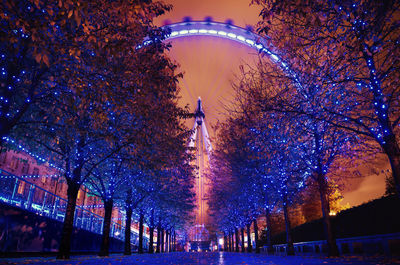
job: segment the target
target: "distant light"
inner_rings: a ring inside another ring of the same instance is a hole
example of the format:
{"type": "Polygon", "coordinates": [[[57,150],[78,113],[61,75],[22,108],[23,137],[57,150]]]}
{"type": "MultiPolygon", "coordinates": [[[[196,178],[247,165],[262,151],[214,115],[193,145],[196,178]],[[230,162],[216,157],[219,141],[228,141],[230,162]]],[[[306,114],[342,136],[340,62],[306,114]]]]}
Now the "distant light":
{"type": "Polygon", "coordinates": [[[332,211],[328,214],[331,216],[336,216],[337,213],[333,211],[332,211]]]}
{"type": "Polygon", "coordinates": [[[218,35],[225,36],[227,35],[227,33],[223,31],[218,31],[218,35]]]}
{"type": "Polygon", "coordinates": [[[232,38],[236,38],[237,36],[237,35],[232,33],[228,33],[227,35],[232,38]]]}
{"type": "Polygon", "coordinates": [[[259,44],[254,45],[260,50],[263,48],[263,45],[259,44]]]}
{"type": "Polygon", "coordinates": [[[238,39],[242,41],[245,41],[246,39],[242,36],[237,36],[237,40],[238,39]]]}
{"type": "Polygon", "coordinates": [[[150,40],[148,40],[144,42],[143,45],[147,46],[148,45],[153,41],[150,40]]]}
{"type": "Polygon", "coordinates": [[[268,54],[272,54],[271,53],[268,49],[264,48],[262,51],[268,54]]]}
{"type": "Polygon", "coordinates": [[[217,34],[217,31],[215,30],[208,30],[208,33],[211,34],[217,34]]]}
{"type": "Polygon", "coordinates": [[[205,29],[201,29],[200,28],[199,33],[207,33],[207,30],[205,29]]]}
{"type": "Polygon", "coordinates": [[[274,54],[271,54],[271,57],[276,61],[280,60],[279,59],[279,57],[274,54]]]}
{"type": "Polygon", "coordinates": [[[251,39],[246,39],[246,43],[251,44],[249,45],[254,45],[254,41],[250,40],[251,39]]]}
{"type": "Polygon", "coordinates": [[[200,32],[198,30],[194,29],[190,30],[189,29],[189,33],[194,34],[200,32]]]}
{"type": "Polygon", "coordinates": [[[224,243],[224,239],[223,238],[219,238],[219,242],[218,240],[219,244],[219,245],[223,245],[224,243]]]}
{"type": "Polygon", "coordinates": [[[183,35],[184,34],[188,34],[189,31],[187,30],[183,30],[179,31],[179,34],[183,35]]]}
{"type": "Polygon", "coordinates": [[[180,33],[176,31],[172,31],[174,32],[171,32],[170,36],[175,36],[179,34],[180,33]]]}

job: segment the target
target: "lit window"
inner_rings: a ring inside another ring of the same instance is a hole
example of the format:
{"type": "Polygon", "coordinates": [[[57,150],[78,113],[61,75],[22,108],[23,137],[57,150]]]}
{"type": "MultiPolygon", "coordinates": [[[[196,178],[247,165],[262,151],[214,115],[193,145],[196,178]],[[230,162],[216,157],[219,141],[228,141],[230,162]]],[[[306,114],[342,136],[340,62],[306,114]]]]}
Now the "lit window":
{"type": "Polygon", "coordinates": [[[41,180],[43,184],[46,184],[46,177],[47,179],[46,173],[45,175],[41,177],[41,180]]]}
{"type": "Polygon", "coordinates": [[[16,170],[18,167],[19,161],[18,157],[14,156],[13,156],[11,161],[10,168],[16,170]]]}
{"type": "Polygon", "coordinates": [[[24,190],[25,184],[25,182],[19,182],[18,190],[18,194],[22,194],[24,190]]]}

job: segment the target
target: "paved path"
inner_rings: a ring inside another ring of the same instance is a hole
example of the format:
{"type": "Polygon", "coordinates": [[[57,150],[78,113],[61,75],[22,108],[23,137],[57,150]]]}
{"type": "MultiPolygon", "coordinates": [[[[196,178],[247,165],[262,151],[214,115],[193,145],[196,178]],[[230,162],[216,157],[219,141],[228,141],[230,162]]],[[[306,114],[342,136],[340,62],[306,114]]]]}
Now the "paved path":
{"type": "Polygon", "coordinates": [[[270,256],[263,254],[231,253],[213,252],[211,253],[176,253],[154,254],[141,254],[143,255],[133,254],[132,256],[114,255],[106,258],[94,256],[75,256],[67,261],[57,261],[54,257],[46,258],[22,258],[0,259],[0,264],[39,264],[50,265],[54,264],[67,265],[103,265],[123,264],[146,265],[158,265],[187,264],[214,265],[236,265],[257,264],[280,265],[313,265],[320,264],[324,265],[337,264],[353,264],[357,265],[366,264],[400,264],[400,260],[377,257],[372,257],[366,258],[360,257],[326,258],[306,256],[270,256]]]}

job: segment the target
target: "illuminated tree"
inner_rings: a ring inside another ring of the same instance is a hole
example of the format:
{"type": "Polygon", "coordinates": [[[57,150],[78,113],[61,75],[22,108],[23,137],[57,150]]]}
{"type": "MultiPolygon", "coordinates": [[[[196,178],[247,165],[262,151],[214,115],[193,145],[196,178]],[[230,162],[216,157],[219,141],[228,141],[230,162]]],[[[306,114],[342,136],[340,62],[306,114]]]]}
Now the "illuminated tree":
{"type": "Polygon", "coordinates": [[[79,39],[82,35],[78,32],[78,28],[85,22],[81,15],[87,12],[87,5],[83,2],[77,3],[67,1],[51,4],[46,1],[3,1],[0,5],[1,28],[0,41],[0,117],[0,146],[3,142],[3,137],[8,136],[24,117],[24,123],[29,122],[29,114],[32,110],[31,106],[37,104],[50,95],[65,92],[64,87],[54,86],[53,81],[62,69],[71,62],[73,52],[79,45],[79,39]],[[75,36],[72,32],[76,32],[75,36]]]}
{"type": "Polygon", "coordinates": [[[305,113],[318,119],[324,120],[337,127],[353,133],[358,136],[375,142],[387,156],[390,163],[397,190],[400,191],[400,160],[399,133],[400,112],[399,107],[400,90],[399,81],[399,41],[400,27],[398,23],[400,2],[396,1],[316,1],[305,3],[286,1],[252,1],[264,7],[261,13],[263,19],[260,23],[260,31],[268,35],[271,42],[280,52],[279,56],[294,70],[310,77],[323,97],[330,93],[334,95],[321,108],[324,112],[313,113],[311,109],[305,113]],[[298,61],[308,62],[299,66],[298,61]]]}
{"type": "MultiPolygon", "coordinates": [[[[209,204],[211,217],[218,227],[220,231],[224,231],[230,238],[237,234],[237,229],[241,227],[248,226],[258,217],[259,213],[258,199],[259,191],[252,178],[254,176],[251,171],[253,160],[251,162],[250,151],[247,146],[245,130],[240,125],[241,122],[231,117],[225,124],[220,126],[218,142],[212,157],[213,161],[212,171],[210,176],[213,180],[213,185],[211,191],[209,204]]],[[[229,250],[233,249],[232,243],[233,239],[229,239],[229,250]]]]}
{"type": "Polygon", "coordinates": [[[126,190],[123,188],[129,188],[128,182],[136,180],[129,178],[130,172],[125,169],[123,160],[115,157],[109,159],[99,167],[91,174],[86,182],[91,193],[101,198],[104,204],[104,216],[101,247],[99,254],[101,256],[108,256],[110,231],[112,212],[114,204],[114,201],[126,194],[126,190]]]}
{"type": "Polygon", "coordinates": [[[194,203],[194,197],[193,188],[194,182],[193,167],[185,161],[181,161],[181,165],[177,165],[174,169],[168,170],[164,176],[162,187],[162,189],[149,199],[146,203],[150,203],[146,207],[151,209],[156,206],[155,211],[154,220],[158,220],[160,226],[157,230],[161,229],[170,230],[170,244],[172,244],[172,236],[176,231],[184,229],[192,220],[191,214],[195,206],[194,203]]]}
{"type": "MultiPolygon", "coordinates": [[[[175,66],[161,53],[165,47],[161,42],[164,32],[154,27],[151,22],[153,17],[167,11],[169,7],[159,3],[141,2],[134,5],[129,1],[110,2],[106,1],[95,1],[82,6],[86,8],[82,19],[73,11],[68,13],[69,18],[73,15],[79,28],[74,32],[60,30],[59,34],[71,34],[71,38],[78,38],[78,42],[73,42],[73,48],[62,50],[62,54],[69,54],[68,61],[56,68],[53,80],[40,85],[60,88],[62,93],[53,90],[33,106],[32,116],[24,116],[20,126],[11,133],[18,139],[22,138],[35,148],[51,151],[49,156],[63,170],[68,186],[68,202],[59,253],[59,258],[68,258],[69,254],[73,220],[77,193],[80,187],[95,170],[123,148],[132,143],[134,136],[140,138],[138,132],[145,133],[160,127],[158,117],[164,117],[165,106],[176,106],[175,98],[177,77],[174,72],[175,66]],[[127,126],[110,127],[109,121],[122,117],[123,114],[132,122],[127,126]],[[151,45],[138,49],[146,36],[153,40],[151,45]],[[107,142],[110,148],[105,148],[107,142]]],[[[184,110],[168,108],[171,121],[184,110]]],[[[50,5],[56,9],[60,7],[50,5]]],[[[67,25],[68,31],[72,28],[67,25]]]]}
{"type": "Polygon", "coordinates": [[[300,161],[310,174],[311,178],[318,184],[325,231],[328,244],[329,255],[338,255],[338,253],[329,218],[330,209],[329,200],[329,181],[326,175],[337,168],[332,168],[334,162],[339,158],[345,158],[352,159],[357,155],[356,151],[365,150],[358,139],[347,131],[335,126],[336,117],[325,112],[326,106],[338,104],[337,98],[341,93],[335,84],[326,84],[320,80],[316,80],[315,76],[322,76],[324,72],[320,69],[314,69],[312,73],[306,72],[311,61],[317,63],[321,59],[319,48],[310,48],[307,53],[308,59],[298,58],[294,65],[286,63],[282,64],[274,62],[269,59],[261,60],[256,69],[251,69],[247,72],[243,71],[242,78],[236,88],[244,110],[249,117],[266,114],[255,122],[259,124],[260,135],[264,130],[266,134],[271,134],[270,128],[276,127],[270,119],[263,118],[271,115],[281,123],[287,124],[291,131],[299,148],[298,153],[301,157],[300,161]]]}

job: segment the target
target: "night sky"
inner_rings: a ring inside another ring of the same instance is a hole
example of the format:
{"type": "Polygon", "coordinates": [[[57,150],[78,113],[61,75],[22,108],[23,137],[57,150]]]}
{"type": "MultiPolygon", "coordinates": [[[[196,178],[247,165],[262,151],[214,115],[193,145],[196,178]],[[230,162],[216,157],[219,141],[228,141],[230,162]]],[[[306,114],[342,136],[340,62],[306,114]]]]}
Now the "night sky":
{"type": "MultiPolygon", "coordinates": [[[[216,136],[212,128],[218,120],[222,121],[227,114],[226,110],[232,103],[234,92],[230,83],[235,80],[241,64],[253,65],[257,57],[257,52],[249,47],[227,40],[214,37],[205,37],[193,36],[173,40],[170,55],[180,66],[180,71],[184,73],[184,78],[180,81],[181,93],[181,105],[188,105],[194,111],[198,96],[202,97],[208,129],[212,137],[216,136]]],[[[157,25],[164,25],[166,21],[170,23],[180,22],[185,17],[189,17],[193,20],[202,20],[209,15],[214,21],[223,22],[229,19],[233,20],[233,24],[239,26],[255,25],[259,19],[259,6],[249,6],[250,0],[206,0],[198,1],[176,0],[169,0],[164,2],[174,4],[173,11],[155,20],[157,25]]],[[[343,204],[357,205],[367,201],[382,196],[385,190],[384,174],[380,172],[389,166],[384,157],[377,166],[374,162],[374,169],[364,165],[360,170],[361,174],[366,177],[347,180],[344,184],[345,188],[343,192],[344,197],[343,204]]],[[[190,121],[187,126],[192,127],[194,121],[190,121]]]]}

